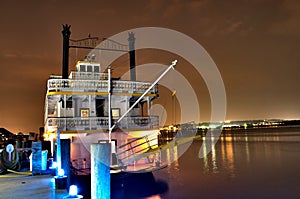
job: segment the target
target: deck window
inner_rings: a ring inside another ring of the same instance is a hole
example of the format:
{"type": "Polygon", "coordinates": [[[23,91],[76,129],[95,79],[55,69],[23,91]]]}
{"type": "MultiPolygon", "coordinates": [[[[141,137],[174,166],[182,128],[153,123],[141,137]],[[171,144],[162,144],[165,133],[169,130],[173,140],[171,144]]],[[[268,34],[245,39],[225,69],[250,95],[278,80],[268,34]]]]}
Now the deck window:
{"type": "Polygon", "coordinates": [[[99,73],[100,72],[99,67],[100,66],[94,66],[94,72],[99,73]]]}
{"type": "Polygon", "coordinates": [[[87,72],[93,72],[92,67],[93,66],[89,65],[87,67],[87,72]]]}
{"type": "Polygon", "coordinates": [[[80,65],[80,72],[85,72],[86,70],[86,66],[84,65],[80,65]]]}

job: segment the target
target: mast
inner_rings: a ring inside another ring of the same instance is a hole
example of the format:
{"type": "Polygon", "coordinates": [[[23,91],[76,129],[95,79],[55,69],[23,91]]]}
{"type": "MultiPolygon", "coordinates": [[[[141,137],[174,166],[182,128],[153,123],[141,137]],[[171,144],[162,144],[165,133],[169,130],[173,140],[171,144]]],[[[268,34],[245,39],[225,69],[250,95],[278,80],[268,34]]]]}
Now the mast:
{"type": "Polygon", "coordinates": [[[135,68],[136,64],[135,59],[135,39],[134,34],[133,32],[129,32],[129,36],[128,40],[129,44],[129,50],[130,66],[130,80],[132,81],[136,81],[136,72],[135,68]]]}

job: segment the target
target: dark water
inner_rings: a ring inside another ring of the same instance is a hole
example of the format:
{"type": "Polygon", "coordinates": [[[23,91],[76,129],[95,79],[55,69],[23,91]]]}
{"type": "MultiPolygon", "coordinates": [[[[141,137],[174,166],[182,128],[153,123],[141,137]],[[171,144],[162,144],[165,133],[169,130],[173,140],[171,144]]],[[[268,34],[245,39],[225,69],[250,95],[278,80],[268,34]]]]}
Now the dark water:
{"type": "MultiPolygon", "coordinates": [[[[166,168],[151,173],[112,175],[111,188],[111,195],[113,199],[140,199],[142,198],[161,199],[247,199],[260,198],[265,199],[300,198],[300,129],[277,132],[275,131],[270,132],[254,131],[222,135],[215,146],[211,148],[211,152],[203,158],[199,158],[199,148],[206,143],[202,140],[194,141],[180,157],[179,153],[188,146],[182,145],[171,148],[164,152],[162,155],[165,160],[175,161],[166,168]]],[[[86,182],[87,187],[84,189],[90,191],[90,182],[86,182]]],[[[85,198],[89,198],[90,193],[86,193],[85,198]]],[[[84,182],[78,178],[78,181],[84,182]]]]}
{"type": "MultiPolygon", "coordinates": [[[[288,132],[255,132],[243,133],[233,136],[232,134],[222,135],[212,151],[204,158],[198,158],[198,154],[203,141],[195,141],[181,157],[166,168],[159,171],[153,172],[156,182],[164,188],[159,190],[157,194],[152,194],[152,198],[184,199],[201,198],[227,198],[290,198],[300,198],[300,131],[296,132],[288,132]]],[[[170,155],[174,157],[181,148],[170,149],[170,155]]]]}

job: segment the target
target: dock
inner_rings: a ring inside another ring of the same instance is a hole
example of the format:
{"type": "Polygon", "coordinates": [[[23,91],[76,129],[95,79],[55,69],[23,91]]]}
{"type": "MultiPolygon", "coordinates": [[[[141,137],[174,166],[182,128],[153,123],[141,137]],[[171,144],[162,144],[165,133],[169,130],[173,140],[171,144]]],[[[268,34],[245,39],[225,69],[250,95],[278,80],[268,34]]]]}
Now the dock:
{"type": "Polygon", "coordinates": [[[0,176],[0,198],[11,199],[39,199],[43,198],[52,199],[62,199],[63,197],[68,195],[67,190],[55,190],[55,183],[53,179],[53,176],[49,175],[34,175],[36,176],[28,175],[23,175],[12,173],[0,176]]]}

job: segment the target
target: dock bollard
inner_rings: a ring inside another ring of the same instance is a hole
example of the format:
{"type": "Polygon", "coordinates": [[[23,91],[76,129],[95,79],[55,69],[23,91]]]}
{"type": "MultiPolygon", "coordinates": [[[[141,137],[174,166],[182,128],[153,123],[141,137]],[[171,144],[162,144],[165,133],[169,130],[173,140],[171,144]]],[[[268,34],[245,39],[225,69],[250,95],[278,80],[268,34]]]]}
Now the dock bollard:
{"type": "Polygon", "coordinates": [[[51,176],[55,176],[56,174],[57,166],[57,162],[52,161],[52,164],[49,168],[51,176]]]}
{"type": "Polygon", "coordinates": [[[67,176],[57,176],[53,177],[55,178],[55,188],[58,189],[67,189],[67,176]]]}
{"type": "Polygon", "coordinates": [[[55,188],[58,189],[67,189],[67,176],[64,175],[64,170],[62,169],[61,168],[59,172],[58,170],[58,175],[54,177],[55,181],[55,188]]]}

